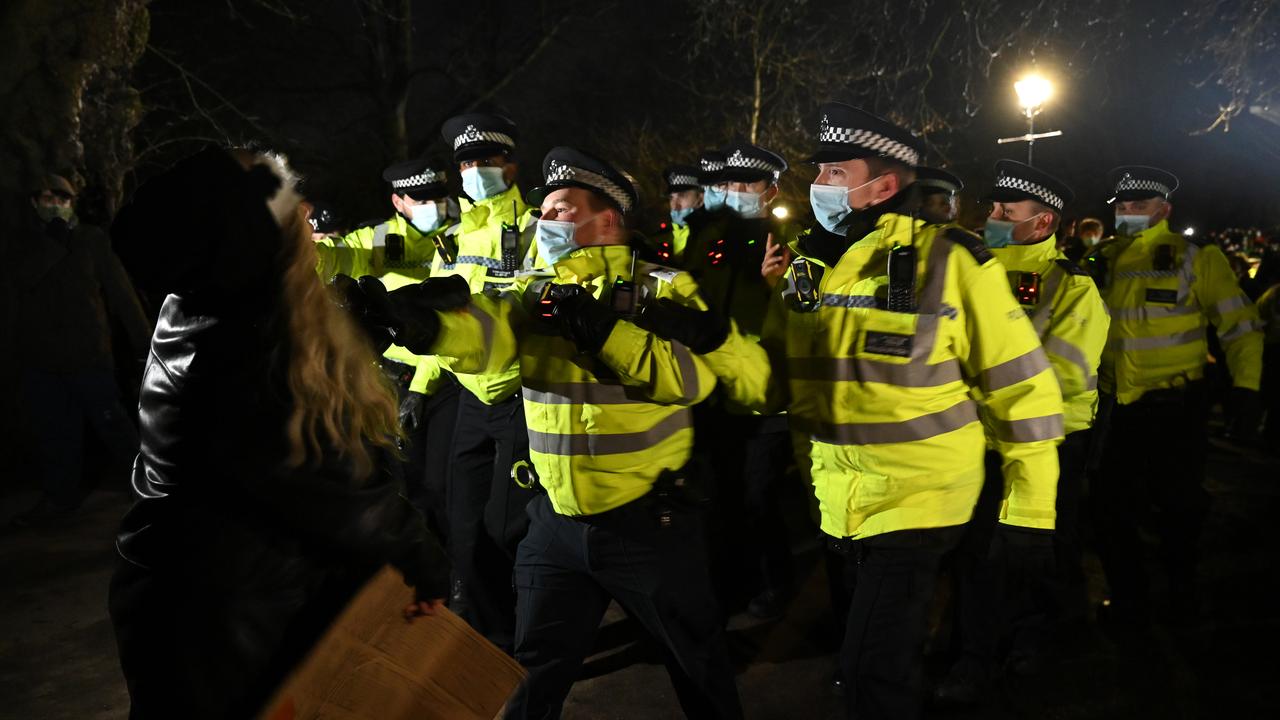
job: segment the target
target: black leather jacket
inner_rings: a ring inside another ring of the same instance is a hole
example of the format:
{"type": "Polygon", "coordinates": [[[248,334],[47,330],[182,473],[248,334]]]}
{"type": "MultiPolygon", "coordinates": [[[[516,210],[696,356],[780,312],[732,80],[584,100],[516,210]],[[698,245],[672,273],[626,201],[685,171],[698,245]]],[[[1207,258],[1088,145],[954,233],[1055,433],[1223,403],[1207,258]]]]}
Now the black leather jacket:
{"type": "Polygon", "coordinates": [[[241,584],[267,572],[276,586],[294,574],[301,583],[307,575],[326,567],[396,565],[424,597],[445,597],[449,574],[441,546],[426,530],[421,517],[384,472],[358,486],[342,460],[332,457],[318,467],[285,470],[285,424],[290,410],[284,378],[262,378],[269,351],[262,315],[246,303],[222,303],[170,294],[163,305],[152,344],[140,398],[141,450],[134,467],[133,486],[139,499],[123,521],[117,543],[121,555],[132,563],[159,571],[198,568],[202,585],[241,584]]]}

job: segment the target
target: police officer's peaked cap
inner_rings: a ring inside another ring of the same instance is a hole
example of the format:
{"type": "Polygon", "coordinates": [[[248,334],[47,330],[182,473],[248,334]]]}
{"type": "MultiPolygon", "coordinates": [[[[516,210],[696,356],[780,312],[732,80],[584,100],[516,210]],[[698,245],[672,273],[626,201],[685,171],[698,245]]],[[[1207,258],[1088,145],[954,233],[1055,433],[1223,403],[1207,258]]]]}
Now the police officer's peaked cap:
{"type": "Polygon", "coordinates": [[[960,192],[964,186],[959,177],[943,169],[919,165],[916,169],[916,183],[922,193],[928,194],[941,192],[954,194],[960,192]]]}
{"type": "Polygon", "coordinates": [[[807,161],[813,163],[836,162],[874,157],[888,158],[912,167],[918,165],[923,153],[922,142],[910,132],[889,121],[865,111],[845,104],[831,102],[819,107],[818,149],[807,161]]]}
{"type": "Polygon", "coordinates": [[[519,135],[515,123],[505,116],[487,113],[469,113],[453,117],[443,123],[441,132],[443,139],[451,148],[456,162],[502,154],[510,155],[514,150],[519,135]]]}
{"type": "Polygon", "coordinates": [[[993,189],[987,196],[987,200],[1002,202],[1014,202],[1026,200],[1033,200],[1060,212],[1074,197],[1074,193],[1067,184],[1044,171],[1014,160],[998,160],[994,167],[996,177],[993,189]]]}
{"type": "Polygon", "coordinates": [[[662,173],[667,186],[667,194],[683,191],[700,189],[699,174],[699,169],[689,165],[674,165],[666,168],[662,173]]]}
{"type": "Polygon", "coordinates": [[[446,175],[444,170],[427,160],[419,159],[395,164],[385,169],[382,178],[389,183],[394,193],[409,196],[416,200],[422,201],[442,198],[447,196],[448,192],[446,175]]]}
{"type": "Polygon", "coordinates": [[[1114,196],[1107,202],[1137,200],[1159,197],[1166,199],[1176,190],[1179,184],[1178,178],[1171,173],[1155,167],[1131,165],[1118,167],[1110,171],[1109,177],[1114,189],[1114,196]]]}
{"type": "Polygon", "coordinates": [[[312,207],[309,219],[315,231],[322,233],[333,233],[340,230],[342,222],[335,208],[327,202],[318,200],[309,200],[312,207]]]}
{"type": "Polygon", "coordinates": [[[699,184],[706,186],[714,185],[722,181],[720,175],[725,168],[725,154],[717,150],[707,150],[701,153],[699,163],[699,184]]]}
{"type": "Polygon", "coordinates": [[[529,191],[527,199],[530,204],[539,205],[546,196],[558,188],[577,187],[591,191],[624,213],[628,212],[636,205],[638,198],[635,186],[628,176],[605,161],[581,151],[567,147],[555,147],[546,156],[543,164],[544,184],[529,191]]]}
{"type": "Polygon", "coordinates": [[[742,141],[738,141],[724,148],[725,168],[720,174],[720,181],[754,182],[763,181],[776,182],[781,174],[788,169],[788,164],[781,156],[765,148],[742,141]]]}

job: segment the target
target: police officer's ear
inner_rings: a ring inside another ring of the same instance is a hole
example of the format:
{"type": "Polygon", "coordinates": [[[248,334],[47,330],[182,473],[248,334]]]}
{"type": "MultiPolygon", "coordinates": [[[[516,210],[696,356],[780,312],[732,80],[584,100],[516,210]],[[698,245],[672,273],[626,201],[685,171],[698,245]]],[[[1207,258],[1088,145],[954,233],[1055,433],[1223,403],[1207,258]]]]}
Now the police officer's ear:
{"type": "Polygon", "coordinates": [[[770,204],[777,196],[779,192],[779,188],[776,183],[770,185],[765,191],[762,196],[762,203],[766,205],[770,204]]]}
{"type": "Polygon", "coordinates": [[[1154,225],[1168,218],[1171,214],[1172,208],[1172,204],[1166,200],[1165,200],[1157,210],[1151,216],[1150,224],[1154,225]]]}
{"type": "Polygon", "coordinates": [[[518,164],[508,155],[504,156],[503,174],[504,179],[508,185],[514,184],[518,170],[518,164]]]}
{"type": "Polygon", "coordinates": [[[391,193],[391,203],[396,211],[407,216],[407,207],[404,201],[404,196],[396,193],[391,193]]]}
{"type": "Polygon", "coordinates": [[[897,172],[889,171],[872,181],[871,189],[872,195],[870,202],[872,206],[877,205],[897,195],[903,184],[897,172]]]}

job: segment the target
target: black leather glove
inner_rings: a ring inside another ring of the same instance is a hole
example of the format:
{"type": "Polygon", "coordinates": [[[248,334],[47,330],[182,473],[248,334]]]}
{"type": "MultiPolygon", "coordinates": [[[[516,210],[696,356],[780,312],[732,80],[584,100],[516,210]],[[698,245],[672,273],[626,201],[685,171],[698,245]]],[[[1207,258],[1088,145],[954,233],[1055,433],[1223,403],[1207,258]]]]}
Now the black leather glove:
{"type": "Polygon", "coordinates": [[[574,343],[580,352],[591,354],[597,353],[602,348],[618,319],[616,313],[608,306],[594,298],[585,287],[574,284],[553,284],[548,287],[545,303],[541,312],[555,323],[562,335],[574,343]]]}
{"type": "MultiPolygon", "coordinates": [[[[371,302],[365,287],[358,281],[348,275],[338,274],[330,281],[330,289],[335,302],[349,313],[370,339],[376,354],[380,355],[392,344],[393,334],[391,326],[393,320],[385,315],[385,307],[381,311],[376,307],[377,301],[371,302]]],[[[381,287],[380,282],[375,279],[375,283],[381,287]]],[[[385,297],[385,287],[381,294],[385,297]]],[[[371,283],[368,288],[374,288],[371,283]]]]}
{"type": "Polygon", "coordinates": [[[1262,402],[1259,392],[1241,387],[1234,387],[1231,391],[1229,403],[1232,415],[1232,419],[1227,435],[1234,441],[1247,444],[1256,443],[1259,437],[1258,429],[1261,422],[1262,410],[1262,402]]]}
{"type": "Polygon", "coordinates": [[[410,391],[405,393],[399,405],[399,418],[402,429],[407,433],[413,432],[422,426],[425,411],[426,395],[416,392],[410,391]]]}
{"type": "Polygon", "coordinates": [[[469,304],[471,296],[470,288],[466,280],[460,276],[429,277],[419,283],[398,288],[390,293],[391,301],[399,314],[407,314],[429,310],[446,311],[464,308],[469,304]]]}
{"type": "Polygon", "coordinates": [[[681,343],[697,354],[706,354],[719,348],[727,339],[731,326],[726,318],[713,310],[700,310],[679,304],[664,297],[657,302],[646,305],[637,322],[639,326],[666,340],[673,340],[681,343]]]}

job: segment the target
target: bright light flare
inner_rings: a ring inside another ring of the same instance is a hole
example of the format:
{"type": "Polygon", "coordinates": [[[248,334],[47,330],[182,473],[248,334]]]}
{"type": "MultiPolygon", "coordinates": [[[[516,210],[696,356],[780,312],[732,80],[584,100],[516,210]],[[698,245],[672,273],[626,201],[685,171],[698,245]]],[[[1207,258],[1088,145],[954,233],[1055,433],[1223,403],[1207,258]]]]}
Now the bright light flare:
{"type": "Polygon", "coordinates": [[[1037,109],[1053,95],[1053,85],[1045,78],[1037,74],[1031,74],[1015,82],[1014,87],[1020,105],[1024,110],[1031,111],[1037,109]]]}
{"type": "Polygon", "coordinates": [[[1186,227],[1183,232],[1184,236],[1190,237],[1195,235],[1195,231],[1194,227],[1186,227]]]}
{"type": "Polygon", "coordinates": [[[773,216],[779,219],[786,219],[789,215],[789,209],[784,206],[777,206],[772,209],[773,216]]]}

